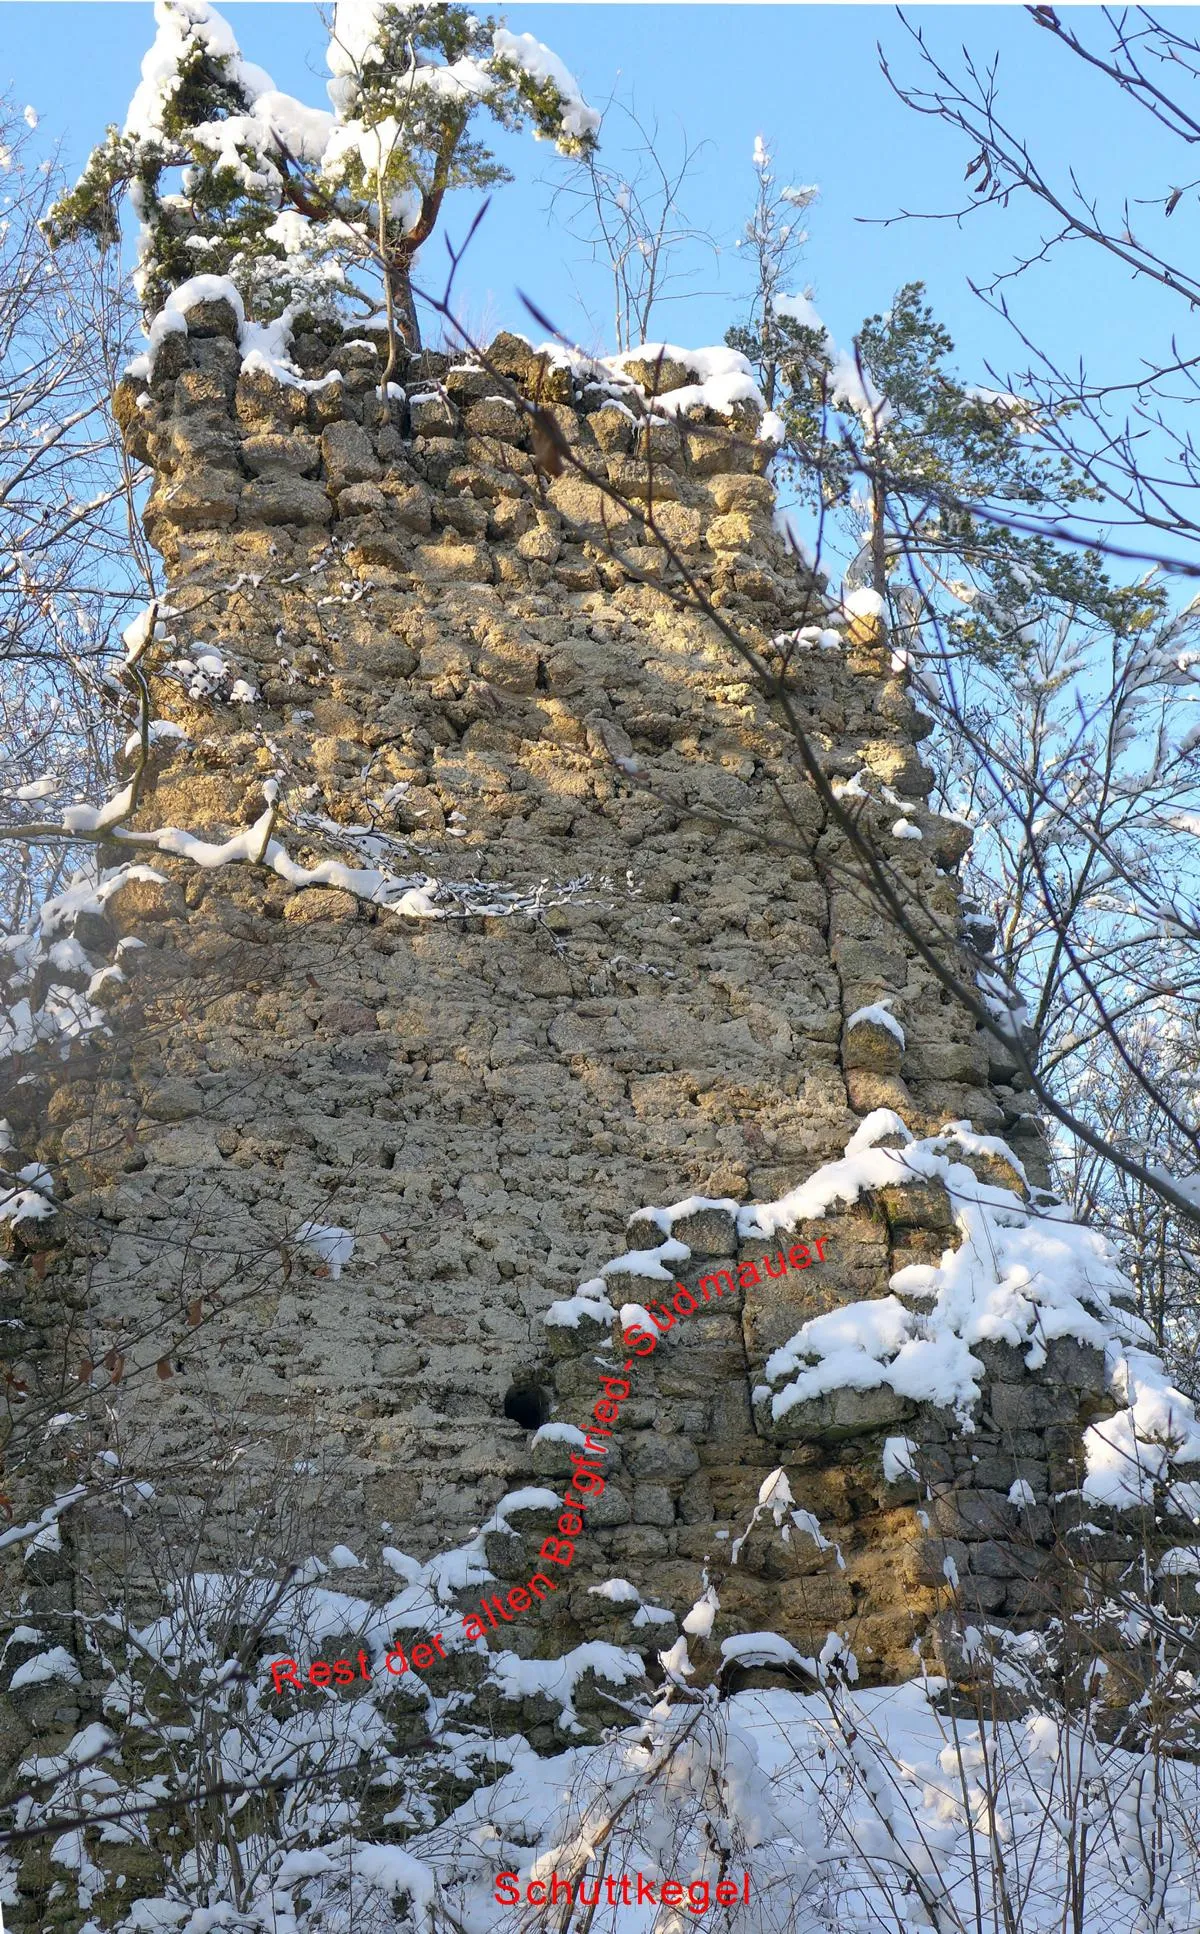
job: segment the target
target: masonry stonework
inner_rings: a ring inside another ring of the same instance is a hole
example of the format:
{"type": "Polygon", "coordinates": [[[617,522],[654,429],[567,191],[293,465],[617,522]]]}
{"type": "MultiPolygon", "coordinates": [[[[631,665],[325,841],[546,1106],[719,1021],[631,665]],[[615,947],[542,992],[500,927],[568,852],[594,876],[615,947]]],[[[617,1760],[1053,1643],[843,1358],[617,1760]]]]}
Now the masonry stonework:
{"type": "MultiPolygon", "coordinates": [[[[79,936],[126,973],[103,991],[112,1036],[18,1091],[17,1126],[66,1177],[64,1216],[26,1233],[42,1262],[24,1271],[31,1360],[69,1323],[91,1363],[121,1351],[129,1409],[151,1466],[168,1470],[218,1413],[261,1445],[306,1427],[339,1472],[331,1544],[387,1535],[420,1559],[475,1531],[507,1489],[566,1483],[570,1439],[530,1423],[585,1424],[596,1390],[597,1324],[542,1320],[610,1258],[664,1241],[638,1209],[652,1203],[771,1201],[842,1149],[871,1111],[891,1108],[920,1136],[954,1122],[1009,1139],[1034,1185],[1045,1181],[1039,1130],[1010,1061],[950,1002],[903,933],[884,929],[773,705],[628,506],[648,506],[679,560],[737,634],[767,658],[792,634],[787,684],[830,779],[851,785],[860,820],[966,977],[979,968],[980,923],[964,927],[957,873],[967,833],[929,810],[922,720],[874,620],[846,621],[776,529],[767,444],[751,406],[641,425],[591,367],[502,336],[480,362],[424,354],[382,403],[377,340],[299,338],[300,384],[243,365],[231,309],[200,304],[117,401],[131,449],[155,470],[145,524],[167,567],[160,636],[143,658],[155,730],[132,827],[185,829],[207,845],[185,857],[137,852],[162,878],[130,878],[79,936]],[[546,463],[521,398],[537,401],[568,451],[629,501],[616,502],[556,454],[546,463]],[[167,1326],[175,1340],[165,1375],[133,1376],[167,1326]],[[904,1036],[875,1018],[850,1018],[884,1002],[904,1036]]],[[[877,1191],[821,1219],[825,1262],[704,1306],[635,1373],[587,1532],[552,1604],[505,1636],[517,1650],[549,1651],[594,1634],[653,1649],[672,1626],[631,1631],[629,1606],[590,1589],[617,1575],[678,1618],[779,1465],[830,1545],[751,1534],[722,1588],[718,1631],[777,1629],[810,1654],[831,1626],[850,1630],[865,1672],[894,1677],[943,1600],[949,1553],[967,1606],[1021,1625],[1054,1603],[1052,1496],[1072,1481],[1082,1423],[1107,1405],[1100,1353],[1064,1342],[1035,1376],[1017,1351],[994,1346],[977,1433],[888,1391],[837,1392],[774,1423],[761,1395],[765,1358],[818,1311],[886,1292],[893,1272],[955,1246],[954,1204],[933,1185],[877,1191]],[[881,1446],[896,1431],[920,1446],[920,1477],[883,1475],[881,1446]],[[1018,1527],[1014,1480],[1037,1501],[1018,1527]]],[[[675,1220],[681,1282],[773,1252],[725,1207],[700,1206],[675,1220]]],[[[523,1581],[555,1515],[534,1503],[488,1535],[488,1561],[501,1581],[523,1581]]],[[[1027,1183],[997,1154],[963,1153],[968,1167],[1025,1195],[1027,1183]]],[[[645,391],[680,389],[687,366],[627,365],[645,391]]]]}

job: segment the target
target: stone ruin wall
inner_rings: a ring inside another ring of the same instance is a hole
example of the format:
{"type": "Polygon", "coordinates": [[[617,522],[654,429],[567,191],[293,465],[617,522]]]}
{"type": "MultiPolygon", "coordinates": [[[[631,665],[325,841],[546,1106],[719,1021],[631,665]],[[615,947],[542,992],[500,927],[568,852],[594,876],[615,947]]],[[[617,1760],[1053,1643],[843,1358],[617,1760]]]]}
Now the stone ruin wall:
{"type": "MultiPolygon", "coordinates": [[[[761,652],[776,633],[829,622],[827,600],[777,532],[755,411],[640,428],[583,377],[502,336],[483,371],[424,354],[382,422],[377,344],[300,338],[307,389],[242,367],[231,310],[201,305],[117,400],[132,448],[156,470],[145,523],[167,566],[170,636],[146,660],[155,715],[188,735],[156,739],[135,826],[176,826],[216,842],[260,820],[267,776],[282,780],[276,835],[299,866],[334,860],[438,879],[440,918],[410,918],[335,886],[296,887],[266,869],[151,857],[164,881],[133,880],[77,929],[95,961],[120,953],[127,980],[103,991],[113,1036],[13,1089],[17,1136],[66,1178],[64,1214],[23,1231],[42,1254],[0,1282],[36,1382],[73,1354],[158,1354],[148,1318],[171,1325],[176,1373],[125,1382],[149,1467],[168,1469],[220,1414],[234,1430],[311,1432],[338,1475],[324,1542],[376,1548],[380,1528],[420,1558],[471,1534],[509,1488],[564,1479],[567,1451],[503,1415],[512,1386],[544,1391],[556,1420],[582,1424],[596,1395],[595,1334],[541,1320],[612,1256],[663,1239],[629,1214],[688,1196],[771,1201],[841,1150],[869,1111],[893,1107],[919,1135],[956,1120],[1008,1138],[1036,1183],[1045,1179],[1039,1129],[1008,1065],[845,878],[846,844],[801,771],[783,721],[711,622],[684,606],[663,555],[571,468],[546,476],[506,384],[547,406],[571,450],[654,512],[714,605],[761,652]],[[354,1254],[336,1276],[293,1240],[306,1220],[349,1228],[354,1254]],[[847,1019],[880,998],[891,1000],[906,1037],[847,1019]]],[[[826,1262],[699,1313],[640,1372],[568,1590],[507,1636],[516,1649],[550,1653],[586,1635],[643,1644],[623,1608],[586,1589],[616,1574],[679,1615],[778,1463],[843,1557],[754,1535],[725,1583],[717,1631],[776,1628],[809,1654],[832,1624],[848,1630],[868,1676],[910,1672],[913,1640],[944,1599],[943,1556],[956,1553],[967,1609],[1034,1622],[1054,1601],[1048,1497],[1072,1480],[1082,1420],[1105,1407],[1099,1353],[1058,1344],[1041,1376],[995,1345],[976,1435],[887,1393],[840,1393],[772,1427],[751,1404],[766,1354],[816,1311],[885,1292],[893,1271],[954,1245],[953,1205],[933,1186],[883,1191],[825,1219],[826,1262]],[[884,1482],[880,1445],[894,1429],[914,1436],[934,1499],[922,1525],[912,1482],[884,1482]],[[1008,1489],[1018,1476],[1040,1500],[1018,1551],[1008,1489]]],[[[790,687],[831,779],[871,774],[861,820],[934,921],[958,931],[964,828],[929,812],[922,721],[874,625],[838,620],[841,644],[795,652],[790,687]]],[[[762,1256],[718,1210],[676,1224],[693,1257],[671,1270],[690,1285],[719,1258],[762,1256]]],[[[549,1515],[488,1539],[499,1578],[527,1578],[549,1515]]],[[[1022,1190],[1008,1164],[975,1155],[970,1164],[1022,1190]]],[[[689,375],[670,363],[640,376],[669,390],[689,375]]]]}

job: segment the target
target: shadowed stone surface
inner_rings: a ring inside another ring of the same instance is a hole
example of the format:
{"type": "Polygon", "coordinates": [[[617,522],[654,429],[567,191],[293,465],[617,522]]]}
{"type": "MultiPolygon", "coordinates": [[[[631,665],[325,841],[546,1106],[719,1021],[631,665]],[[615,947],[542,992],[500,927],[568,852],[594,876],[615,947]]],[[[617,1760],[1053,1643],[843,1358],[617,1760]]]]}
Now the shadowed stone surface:
{"type": "MultiPolygon", "coordinates": [[[[637,1207],[688,1197],[770,1201],[841,1150],[868,1111],[894,1107],[919,1135],[954,1120],[1009,1137],[1035,1182],[1044,1178],[1036,1126],[985,1039],[946,999],[904,935],[887,932],[847,876],[848,848],[801,770],[786,724],[713,622],[688,606],[680,570],[592,481],[535,467],[528,418],[489,373],[426,355],[384,417],[374,352],[326,348],[344,380],[307,389],[239,369],[220,318],[204,313],[117,402],[131,446],[156,468],[145,523],[168,569],[167,635],[144,658],[155,713],[187,734],[155,745],[135,822],[222,842],[260,823],[291,864],[205,866],[163,855],[111,898],[87,945],[140,940],[103,996],[113,1035],[16,1091],[15,1129],[65,1180],[48,1269],[24,1270],[30,1375],[44,1389],[64,1363],[122,1353],[125,1421],[151,1470],[170,1471],[220,1416],[269,1471],[273,1448],[308,1430],[339,1473],[328,1544],[391,1540],[422,1558],[475,1531],[508,1487],[570,1477],[569,1445],[530,1438],[502,1409],[514,1382],[546,1389],[557,1421],[583,1425],[596,1395],[596,1325],[547,1331],[541,1316],[619,1252],[663,1239],[637,1207]],[[350,1232],[354,1252],[334,1270],[301,1231],[315,1223],[350,1232]],[[884,997],[905,1034],[847,1020],[884,997]],[[371,867],[422,890],[411,918],[398,887],[363,885],[371,867]],[[325,884],[297,885],[295,869],[328,866],[325,884]],[[280,788],[273,827],[262,821],[269,778],[280,788]]],[[[780,1463],[830,1548],[795,1535],[787,1567],[756,1531],[724,1585],[718,1630],[777,1627],[811,1654],[829,1623],[849,1620],[868,1675],[912,1670],[911,1642],[936,1611],[944,1551],[962,1551],[981,1607],[1019,1614],[1029,1582],[1005,1491],[1026,1476],[1041,1507],[1077,1454],[1080,1403],[1104,1406],[1096,1353],[1057,1345],[1045,1377],[996,1361],[975,1436],[887,1391],[837,1391],[774,1420],[756,1393],[766,1356],[813,1313],[887,1291],[890,1273],[955,1245],[954,1213],[942,1188],[888,1189],[822,1221],[827,1260],[702,1309],[638,1375],[576,1563],[550,1606],[508,1635],[524,1651],[629,1629],[628,1612],[587,1592],[616,1573],[677,1613],[695,1598],[700,1565],[746,1528],[762,1479],[780,1463]],[[881,1440],[897,1429],[914,1438],[936,1507],[922,1526],[914,1480],[884,1481],[881,1440]]],[[[754,411],[640,429],[592,387],[505,337],[491,352],[591,469],[648,505],[721,616],[760,654],[781,634],[831,622],[824,593],[776,533],[754,411]]],[[[964,829],[931,814],[916,744],[926,729],[872,626],[857,620],[837,649],[791,649],[788,689],[832,779],[866,775],[860,818],[966,974],[957,881],[964,829]],[[896,841],[881,782],[905,797],[922,840],[896,841]]],[[[719,1207],[680,1220],[689,1288],[712,1267],[764,1258],[719,1207]]],[[[525,1578],[554,1514],[524,1519],[510,1575],[525,1578]]],[[[233,1505],[211,1520],[213,1556],[237,1551],[233,1505]]],[[[317,384],[323,350],[312,338],[304,368],[317,384]]]]}

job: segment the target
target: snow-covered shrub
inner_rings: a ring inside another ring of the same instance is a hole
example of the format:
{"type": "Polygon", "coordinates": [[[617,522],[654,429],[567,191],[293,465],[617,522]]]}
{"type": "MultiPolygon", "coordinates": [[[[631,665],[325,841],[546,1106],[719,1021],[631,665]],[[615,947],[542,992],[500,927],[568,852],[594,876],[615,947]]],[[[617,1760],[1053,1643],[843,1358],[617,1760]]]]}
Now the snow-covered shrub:
{"type": "MultiPolygon", "coordinates": [[[[10,1692],[72,1678],[87,1681],[100,1707],[62,1747],[25,1758],[21,1827],[44,1826],[57,1895],[75,1895],[74,1927],[91,1920],[124,1934],[221,1926],[253,1934],[338,1934],[354,1925],[397,1934],[511,1934],[540,1927],[575,1934],[675,1934],[702,1914],[738,1934],[834,1934],[868,1928],[887,1934],[1054,1934],[1192,1934],[1199,1877],[1194,1697],[1185,1667],[1198,1622],[1112,1599],[1025,1637],[955,1624],[956,1681],[930,1664],[905,1687],[861,1688],[851,1646],[836,1632],[811,1659],[771,1632],[712,1639],[724,1576],[708,1575],[676,1641],[649,1661],[658,1689],[647,1690],[641,1658],[590,1644],[549,1660],[472,1647],[443,1674],[275,1697],[261,1664],[269,1649],[378,1649],[392,1631],[410,1629],[480,1568],[480,1552],[447,1552],[422,1565],[391,1549],[384,1555],[405,1584],[383,1604],[330,1583],[331,1573],[362,1570],[341,1547],[272,1573],[267,1540],[239,1571],[177,1574],[159,1615],[135,1617],[117,1598],[79,1621],[78,1660],[30,1624],[14,1632],[10,1692]],[[557,1715],[554,1734],[535,1750],[527,1717],[533,1703],[557,1715]],[[1118,1711],[1110,1692],[1124,1660],[1140,1688],[1118,1711]],[[600,1695],[581,1729],[584,1684],[589,1678],[600,1695]],[[123,1899],[118,1875],[137,1872],[140,1897],[123,1899]]],[[[792,1515],[777,1472],[762,1487],[779,1537],[792,1515]]],[[[0,1897],[15,1905],[14,1864],[0,1863],[0,1897]]]]}

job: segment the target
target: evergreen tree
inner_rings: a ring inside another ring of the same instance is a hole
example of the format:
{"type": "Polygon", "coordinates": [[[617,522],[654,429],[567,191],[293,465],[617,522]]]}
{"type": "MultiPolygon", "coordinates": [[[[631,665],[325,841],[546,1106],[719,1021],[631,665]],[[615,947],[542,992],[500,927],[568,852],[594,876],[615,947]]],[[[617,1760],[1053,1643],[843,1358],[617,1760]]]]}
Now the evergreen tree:
{"type": "Polygon", "coordinates": [[[888,601],[894,629],[903,632],[935,617],[960,648],[997,665],[1019,662],[1039,623],[1063,611],[1129,639],[1162,615],[1163,592],[1145,583],[1113,585],[1099,552],[1057,543],[1052,528],[1067,508],[1099,495],[1080,469],[1042,441],[1036,410],[1020,396],[965,383],[952,369],[953,342],[915,281],[899,290],[889,311],[866,319],[850,352],[839,350],[807,295],[780,295],[726,338],[769,377],[785,434],[778,470],[808,505],[848,513],[843,521],[857,549],[846,575],[848,587],[869,586],[888,601]]]}
{"type": "Polygon", "coordinates": [[[76,186],[55,205],[48,227],[53,240],[87,232],[105,247],[119,235],[121,197],[126,191],[140,223],[138,286],[148,315],[154,315],[172,289],[204,271],[232,277],[250,314],[260,319],[325,311],[350,296],[383,310],[412,348],[420,341],[411,283],[414,258],[435,228],[446,192],[459,187],[486,187],[510,177],[477,130],[486,119],[507,130],[526,126],[570,155],[593,146],[599,121],[561,61],[543,45],[459,4],[414,4],[392,0],[337,0],[328,52],[330,109],[311,108],[274,88],[270,76],[244,59],[228,23],[204,0],[156,0],[157,33],[122,131],[110,127],[76,186]]]}

